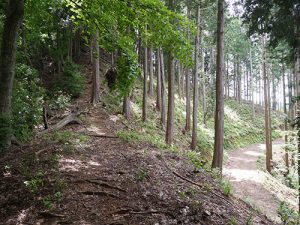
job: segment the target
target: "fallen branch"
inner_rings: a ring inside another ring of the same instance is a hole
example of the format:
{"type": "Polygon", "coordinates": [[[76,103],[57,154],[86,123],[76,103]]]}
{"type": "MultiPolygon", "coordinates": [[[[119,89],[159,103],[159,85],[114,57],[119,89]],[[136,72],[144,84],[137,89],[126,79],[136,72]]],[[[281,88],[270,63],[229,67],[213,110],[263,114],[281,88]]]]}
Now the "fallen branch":
{"type": "Polygon", "coordinates": [[[127,191],[119,187],[113,186],[106,183],[100,182],[98,182],[94,180],[83,180],[89,183],[98,185],[104,187],[117,190],[122,192],[126,193],[127,191]]]}
{"type": "Polygon", "coordinates": [[[113,135],[99,134],[85,133],[84,132],[80,133],[80,134],[92,137],[105,138],[119,138],[117,136],[113,135]]]}
{"type": "Polygon", "coordinates": [[[93,195],[102,196],[106,196],[110,197],[119,198],[119,196],[115,195],[115,194],[103,191],[84,191],[82,192],[78,192],[78,193],[86,195],[93,195]]]}
{"type": "Polygon", "coordinates": [[[82,124],[82,122],[77,116],[80,114],[78,113],[72,113],[70,114],[48,129],[40,132],[40,133],[37,134],[40,135],[53,131],[58,130],[62,128],[70,123],[73,123],[82,124]]]}
{"type": "Polygon", "coordinates": [[[65,216],[61,214],[57,214],[46,211],[43,211],[38,213],[44,217],[63,217],[65,216]]]}

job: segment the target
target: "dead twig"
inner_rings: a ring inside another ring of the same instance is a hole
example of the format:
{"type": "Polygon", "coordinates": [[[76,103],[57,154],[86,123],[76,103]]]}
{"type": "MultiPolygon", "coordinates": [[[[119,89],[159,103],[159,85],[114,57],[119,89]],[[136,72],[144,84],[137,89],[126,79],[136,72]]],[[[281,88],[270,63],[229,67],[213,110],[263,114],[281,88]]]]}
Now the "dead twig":
{"type": "Polygon", "coordinates": [[[78,192],[78,193],[86,195],[91,195],[95,196],[93,195],[100,196],[105,196],[109,197],[120,198],[120,197],[112,193],[107,192],[103,191],[81,191],[83,192],[78,192]]]}

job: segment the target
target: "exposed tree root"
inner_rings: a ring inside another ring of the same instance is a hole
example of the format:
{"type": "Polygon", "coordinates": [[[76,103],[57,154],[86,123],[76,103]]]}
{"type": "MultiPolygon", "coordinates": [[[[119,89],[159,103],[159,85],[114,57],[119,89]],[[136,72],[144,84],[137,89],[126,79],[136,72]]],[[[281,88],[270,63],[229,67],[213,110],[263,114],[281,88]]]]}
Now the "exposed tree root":
{"type": "Polygon", "coordinates": [[[82,192],[78,192],[78,193],[86,195],[90,195],[105,196],[117,198],[121,198],[120,197],[112,193],[107,192],[103,191],[84,191],[82,192]]]}

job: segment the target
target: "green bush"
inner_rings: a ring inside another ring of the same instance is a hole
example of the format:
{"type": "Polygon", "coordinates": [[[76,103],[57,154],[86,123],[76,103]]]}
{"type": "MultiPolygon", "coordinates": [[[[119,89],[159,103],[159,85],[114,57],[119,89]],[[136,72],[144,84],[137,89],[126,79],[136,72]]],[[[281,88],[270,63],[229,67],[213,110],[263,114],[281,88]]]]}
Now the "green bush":
{"type": "Polygon", "coordinates": [[[278,213],[283,223],[283,224],[288,225],[299,225],[300,223],[300,218],[298,213],[294,210],[289,207],[285,202],[281,202],[280,205],[279,210],[278,208],[278,213]]]}
{"type": "Polygon", "coordinates": [[[80,70],[81,70],[80,66],[76,64],[71,62],[67,62],[64,68],[64,72],[57,82],[57,87],[62,91],[69,95],[73,98],[77,98],[83,93],[85,82],[85,77],[81,74],[80,70]]]}
{"type": "Polygon", "coordinates": [[[38,72],[30,67],[24,64],[18,64],[16,67],[16,78],[14,83],[12,99],[12,117],[11,122],[12,128],[12,132],[18,140],[24,141],[28,140],[34,127],[39,124],[42,120],[42,113],[44,98],[45,91],[40,84],[40,80],[38,77],[38,72]]]}

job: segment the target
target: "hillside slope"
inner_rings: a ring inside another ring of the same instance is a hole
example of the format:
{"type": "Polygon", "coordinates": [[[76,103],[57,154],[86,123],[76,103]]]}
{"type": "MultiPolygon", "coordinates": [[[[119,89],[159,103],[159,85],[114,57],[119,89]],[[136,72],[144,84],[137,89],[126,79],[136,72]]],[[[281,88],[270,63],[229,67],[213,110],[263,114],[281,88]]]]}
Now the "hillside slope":
{"type": "MultiPolygon", "coordinates": [[[[170,147],[165,145],[163,141],[163,132],[157,123],[157,114],[151,113],[149,122],[143,125],[139,121],[139,107],[134,107],[135,111],[134,118],[128,122],[124,121],[120,115],[111,113],[113,108],[106,102],[92,108],[88,103],[90,90],[88,85],[85,95],[80,99],[76,101],[71,109],[78,108],[83,112],[80,117],[84,124],[70,125],[62,130],[38,136],[28,145],[21,147],[14,147],[0,159],[1,174],[0,179],[0,224],[126,224],[130,225],[141,224],[208,224],[212,225],[231,224],[274,224],[265,217],[245,203],[231,196],[229,188],[215,173],[206,171],[203,167],[204,163],[201,155],[188,150],[188,137],[183,137],[180,127],[176,132],[176,143],[170,147]]],[[[211,128],[203,128],[204,135],[200,135],[199,143],[207,142],[206,146],[211,146],[211,128]]],[[[177,123],[182,122],[183,117],[176,113],[177,123]]],[[[86,75],[90,77],[91,72],[89,68],[85,68],[86,75]]],[[[212,151],[207,147],[207,152],[212,151]]]]}

